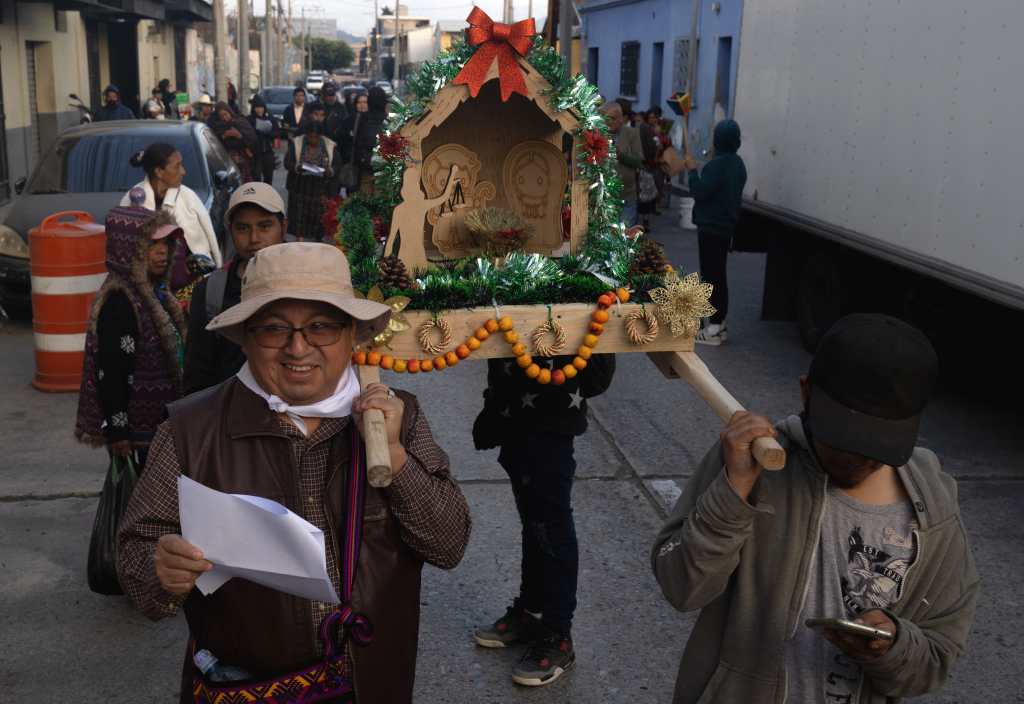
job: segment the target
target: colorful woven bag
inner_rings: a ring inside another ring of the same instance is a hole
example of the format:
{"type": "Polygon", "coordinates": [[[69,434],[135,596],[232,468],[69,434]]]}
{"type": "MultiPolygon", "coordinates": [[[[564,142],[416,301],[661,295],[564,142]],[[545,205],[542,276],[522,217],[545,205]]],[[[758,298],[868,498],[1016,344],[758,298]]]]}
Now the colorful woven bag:
{"type": "MultiPolygon", "coordinates": [[[[354,700],[354,688],[350,664],[344,652],[344,635],[349,635],[357,645],[367,645],[373,638],[372,626],[366,617],[352,609],[351,600],[362,535],[366,469],[364,451],[354,422],[351,426],[350,444],[352,448],[347,497],[348,501],[341,555],[341,605],[321,622],[318,633],[325,653],[323,660],[287,674],[260,681],[245,681],[234,683],[210,683],[198,674],[193,681],[193,699],[196,704],[310,704],[316,702],[348,702],[354,700]]],[[[190,649],[194,653],[196,645],[193,641],[190,649]]]]}

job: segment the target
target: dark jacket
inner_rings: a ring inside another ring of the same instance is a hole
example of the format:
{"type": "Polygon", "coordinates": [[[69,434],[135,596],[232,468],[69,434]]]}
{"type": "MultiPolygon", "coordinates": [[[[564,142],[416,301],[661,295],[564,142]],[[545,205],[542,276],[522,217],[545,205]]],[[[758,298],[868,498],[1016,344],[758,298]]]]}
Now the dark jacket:
{"type": "Polygon", "coordinates": [[[129,120],[136,119],[136,116],[130,108],[119,102],[114,106],[105,105],[94,113],[94,122],[120,120],[129,120]]]}
{"type": "Polygon", "coordinates": [[[344,125],[348,116],[347,110],[342,102],[338,101],[332,105],[325,103],[323,105],[326,112],[325,127],[325,135],[339,144],[344,125]]]}
{"type": "MultiPolygon", "coordinates": [[[[221,491],[266,497],[296,511],[304,498],[298,490],[291,445],[284,440],[277,416],[268,410],[265,402],[235,379],[185,399],[171,407],[169,424],[182,473],[208,487],[221,491]]],[[[358,702],[389,704],[411,703],[417,651],[422,557],[403,540],[401,527],[393,514],[387,490],[367,487],[361,548],[356,571],[352,602],[355,611],[366,615],[375,630],[371,645],[351,648],[358,702]]],[[[183,605],[192,637],[223,659],[263,676],[288,672],[319,659],[306,600],[235,578],[205,598],[194,590],[183,605]]],[[[326,511],[330,525],[344,526],[344,484],[350,460],[349,433],[340,431],[331,441],[326,511]]],[[[401,438],[408,448],[420,411],[414,396],[399,391],[406,407],[401,438]]],[[[190,683],[195,670],[190,657],[184,665],[183,682],[190,683]]],[[[190,701],[186,684],[181,701],[190,701]]]]}
{"type": "MultiPolygon", "coordinates": [[[[283,113],[281,122],[283,127],[285,127],[292,131],[292,135],[300,126],[300,120],[296,119],[294,107],[294,103],[288,106],[283,113]]],[[[303,110],[302,114],[303,120],[308,113],[309,103],[303,105],[303,110]]]]}
{"type": "Polygon", "coordinates": [[[386,118],[386,114],[382,112],[367,111],[369,112],[363,113],[353,139],[354,160],[362,169],[371,169],[373,152],[377,144],[378,134],[383,128],[386,118]]]}
{"type": "MultiPolygon", "coordinates": [[[[274,153],[274,141],[281,136],[281,126],[275,117],[266,110],[262,118],[256,116],[254,112],[249,113],[248,120],[256,134],[257,140],[257,154],[263,154],[274,153]]],[[[261,107],[266,108],[265,102],[259,95],[252,100],[252,108],[261,107]]]]}
{"type": "MultiPolygon", "coordinates": [[[[587,399],[600,395],[610,386],[617,363],[613,354],[592,355],[586,368],[560,386],[540,384],[528,378],[514,359],[488,359],[488,387],[484,393],[485,404],[473,427],[473,438],[477,449],[489,449],[508,442],[516,441],[529,432],[538,430],[572,436],[582,435],[587,427],[587,399]]],[[[573,356],[553,357],[553,369],[559,369],[572,362],[573,356]]],[[[548,360],[534,358],[539,365],[548,366],[548,360]]]]}
{"type": "Polygon", "coordinates": [[[736,153],[741,143],[740,127],[734,120],[723,120],[716,125],[714,131],[714,156],[699,173],[695,170],[689,172],[689,191],[694,199],[693,220],[698,229],[731,236],[738,222],[742,200],[742,192],[748,177],[743,160],[736,153]]]}
{"type": "MultiPolygon", "coordinates": [[[[210,319],[207,310],[208,275],[195,286],[191,300],[188,333],[184,362],[183,383],[185,395],[219,384],[235,375],[244,363],[246,358],[240,347],[220,334],[205,329],[210,319]]],[[[237,273],[239,262],[236,257],[228,269],[223,301],[217,312],[224,310],[240,302],[241,280],[237,273]]]]}

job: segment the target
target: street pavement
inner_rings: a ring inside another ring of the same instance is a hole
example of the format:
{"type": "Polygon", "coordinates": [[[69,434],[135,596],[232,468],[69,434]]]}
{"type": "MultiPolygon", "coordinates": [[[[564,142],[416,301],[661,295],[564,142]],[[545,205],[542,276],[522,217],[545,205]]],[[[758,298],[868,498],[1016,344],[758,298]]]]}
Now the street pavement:
{"type": "MultiPolygon", "coordinates": [[[[683,381],[666,381],[644,355],[621,355],[612,389],[592,403],[590,431],[577,441],[578,476],[574,503],[580,546],[579,606],[574,627],[577,668],[547,689],[519,689],[508,676],[519,650],[485,651],[472,645],[471,629],[500,615],[518,585],[519,530],[509,485],[494,452],[475,452],[469,432],[486,382],[484,362],[466,362],[440,376],[386,376],[385,381],[417,393],[473,510],[473,536],[462,565],[450,572],[424,568],[417,702],[640,703],[670,701],[678,661],[696,615],[678,613],[665,603],[650,572],[648,551],[656,531],[695,463],[716,438],[722,423],[683,381]]],[[[31,331],[25,323],[10,323],[0,331],[0,381],[0,567],[4,576],[0,599],[0,700],[7,702],[175,702],[186,633],[182,617],[153,624],[133,610],[125,598],[93,595],[86,586],[85,566],[90,529],[106,467],[105,453],[76,445],[72,434],[77,395],[40,393],[28,386],[33,370],[31,331]]],[[[917,699],[931,704],[1024,702],[1019,667],[1024,637],[1021,505],[1024,501],[1024,443],[1018,430],[1020,413],[942,390],[924,419],[921,443],[934,449],[959,483],[964,520],[984,583],[970,643],[942,692],[917,699]]],[[[764,256],[738,253],[730,259],[732,301],[727,346],[697,350],[718,378],[749,408],[779,418],[799,409],[798,377],[809,364],[793,323],[758,320],[764,256]]],[[[678,212],[669,211],[655,221],[654,237],[666,243],[673,264],[685,271],[696,269],[696,235],[677,226],[678,212]]]]}

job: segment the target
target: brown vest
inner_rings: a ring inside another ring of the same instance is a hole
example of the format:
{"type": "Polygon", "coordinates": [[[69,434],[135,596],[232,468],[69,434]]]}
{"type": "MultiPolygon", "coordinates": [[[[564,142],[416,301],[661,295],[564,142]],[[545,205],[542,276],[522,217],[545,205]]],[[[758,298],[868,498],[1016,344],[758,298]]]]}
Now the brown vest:
{"type": "MultiPolygon", "coordinates": [[[[190,396],[170,406],[170,425],[183,474],[211,488],[225,492],[255,495],[275,500],[299,514],[301,500],[298,474],[288,439],[280,427],[278,418],[261,399],[234,378],[217,386],[190,396]]],[[[391,512],[385,491],[367,487],[362,541],[353,590],[353,609],[367,615],[374,628],[373,642],[365,647],[351,645],[357,698],[361,702],[379,704],[412,702],[417,650],[422,559],[402,541],[399,524],[391,512]]],[[[235,577],[208,597],[194,589],[184,606],[192,638],[223,662],[242,667],[260,678],[283,674],[316,661],[316,630],[307,601],[235,577]]],[[[349,460],[349,432],[339,432],[331,440],[326,512],[330,526],[337,531],[343,524],[343,503],[349,460]]],[[[183,676],[182,702],[190,701],[189,692],[195,669],[187,652],[183,676]]],[[[402,441],[406,441],[414,414],[407,411],[402,441]]],[[[409,410],[415,407],[415,397],[399,391],[409,410]]]]}

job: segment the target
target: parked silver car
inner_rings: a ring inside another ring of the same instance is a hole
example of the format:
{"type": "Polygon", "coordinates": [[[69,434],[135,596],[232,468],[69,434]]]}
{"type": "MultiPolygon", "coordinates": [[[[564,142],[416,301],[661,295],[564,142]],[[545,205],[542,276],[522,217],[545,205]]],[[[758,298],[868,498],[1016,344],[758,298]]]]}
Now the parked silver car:
{"type": "Polygon", "coordinates": [[[221,143],[209,128],[201,122],[136,120],[100,122],[73,127],[63,132],[40,160],[30,177],[15,185],[19,195],[0,228],[0,300],[10,312],[29,310],[31,289],[28,232],[50,214],[61,211],[76,210],[88,212],[96,222],[104,223],[108,209],[117,205],[128,190],[145,177],[142,170],[129,164],[131,155],[158,141],[174,145],[181,154],[186,172],[184,183],[197,193],[209,210],[223,251],[228,252],[222,220],[230,195],[239,182],[240,173],[221,143]]]}

